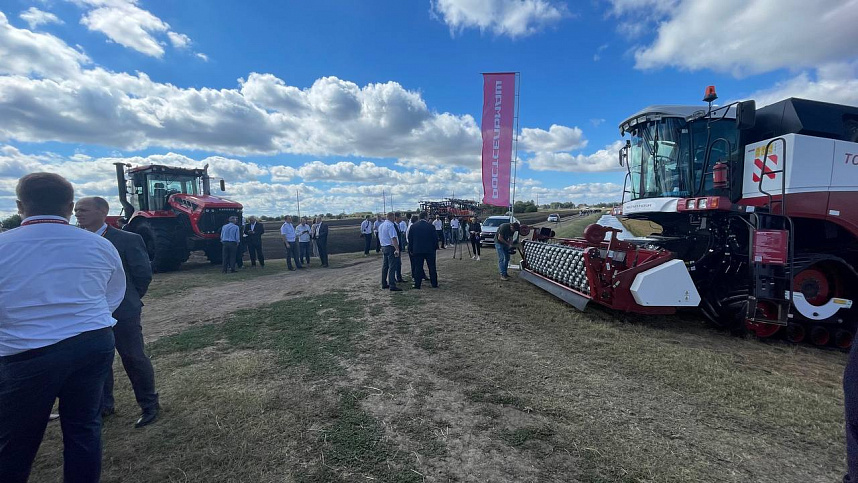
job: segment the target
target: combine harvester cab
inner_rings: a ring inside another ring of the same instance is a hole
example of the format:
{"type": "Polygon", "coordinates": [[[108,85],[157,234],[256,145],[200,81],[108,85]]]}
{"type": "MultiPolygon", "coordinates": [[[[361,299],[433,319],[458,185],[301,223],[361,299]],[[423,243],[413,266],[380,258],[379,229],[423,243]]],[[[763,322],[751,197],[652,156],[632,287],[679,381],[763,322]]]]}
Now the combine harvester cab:
{"type": "Polygon", "coordinates": [[[695,106],[650,106],[620,123],[620,135],[631,135],[619,153],[619,163],[627,169],[623,202],[614,214],[657,225],[661,230],[642,239],[619,240],[616,229],[591,225],[582,239],[561,239],[547,244],[544,235],[523,244],[523,277],[582,310],[591,301],[617,310],[646,314],[669,314],[683,307],[698,307],[714,325],[729,330],[747,331],[761,338],[783,335],[788,341],[849,348],[858,325],[858,270],[858,108],[791,98],[757,109],[753,101],[737,102],[713,109],[714,87],[708,88],[704,100],[709,103],[708,109],[695,106]]]}

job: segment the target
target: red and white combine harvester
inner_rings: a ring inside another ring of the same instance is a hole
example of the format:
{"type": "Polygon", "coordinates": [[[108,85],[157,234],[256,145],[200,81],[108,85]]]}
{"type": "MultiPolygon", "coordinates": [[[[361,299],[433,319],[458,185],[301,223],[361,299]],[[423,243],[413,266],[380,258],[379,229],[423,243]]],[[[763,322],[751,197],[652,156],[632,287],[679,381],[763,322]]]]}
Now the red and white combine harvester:
{"type": "Polygon", "coordinates": [[[524,241],[522,277],[582,310],[591,302],[627,312],[647,314],[671,314],[680,308],[697,307],[716,325],[730,329],[745,329],[762,338],[780,335],[795,343],[806,339],[815,344],[849,348],[858,323],[858,242],[858,108],[791,98],[757,109],[753,100],[712,108],[716,90],[707,88],[708,109],[689,106],[652,106],[620,123],[620,134],[631,136],[619,153],[620,163],[627,171],[621,216],[659,224],[662,232],[638,239],[619,240],[616,229],[590,224],[582,239],[557,239],[555,243],[524,241]]]}

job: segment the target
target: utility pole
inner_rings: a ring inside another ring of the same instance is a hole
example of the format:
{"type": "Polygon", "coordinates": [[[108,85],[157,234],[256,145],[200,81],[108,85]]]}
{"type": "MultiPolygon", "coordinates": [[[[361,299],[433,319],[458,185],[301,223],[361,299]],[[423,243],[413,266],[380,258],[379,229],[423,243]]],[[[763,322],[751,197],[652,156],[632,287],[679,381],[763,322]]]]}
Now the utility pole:
{"type": "Polygon", "coordinates": [[[386,194],[384,188],[383,191],[383,195],[382,193],[383,201],[383,213],[387,214],[386,213],[386,194]]]}
{"type": "Polygon", "coordinates": [[[296,197],[297,207],[298,217],[300,220],[301,215],[300,214],[300,203],[299,190],[296,190],[296,197]]]}

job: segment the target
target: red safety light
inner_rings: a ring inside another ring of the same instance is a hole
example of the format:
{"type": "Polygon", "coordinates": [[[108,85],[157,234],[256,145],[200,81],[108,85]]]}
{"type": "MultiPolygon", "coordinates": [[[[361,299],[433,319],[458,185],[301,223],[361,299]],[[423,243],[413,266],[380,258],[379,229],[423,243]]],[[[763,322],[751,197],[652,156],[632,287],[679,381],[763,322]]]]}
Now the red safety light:
{"type": "Polygon", "coordinates": [[[732,204],[727,197],[710,196],[708,197],[680,199],[677,204],[677,212],[700,211],[709,211],[713,210],[728,211],[732,209],[732,204]]]}
{"type": "Polygon", "coordinates": [[[705,94],[703,100],[705,102],[712,102],[718,98],[714,85],[711,85],[706,88],[705,94]]]}
{"type": "Polygon", "coordinates": [[[728,173],[728,164],[718,161],[720,162],[716,163],[713,169],[713,187],[717,189],[722,189],[727,188],[729,184],[728,173]]]}

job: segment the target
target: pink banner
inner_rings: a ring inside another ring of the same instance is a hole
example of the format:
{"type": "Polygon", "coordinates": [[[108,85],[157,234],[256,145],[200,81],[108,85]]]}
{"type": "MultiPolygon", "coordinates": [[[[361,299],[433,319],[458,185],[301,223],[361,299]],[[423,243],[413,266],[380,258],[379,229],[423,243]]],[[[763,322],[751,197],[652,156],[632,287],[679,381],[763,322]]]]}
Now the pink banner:
{"type": "Polygon", "coordinates": [[[510,206],[510,171],[512,160],[513,128],[515,96],[515,73],[501,73],[499,74],[484,74],[484,98],[482,122],[482,176],[484,188],[483,203],[496,206],[510,206]]]}

